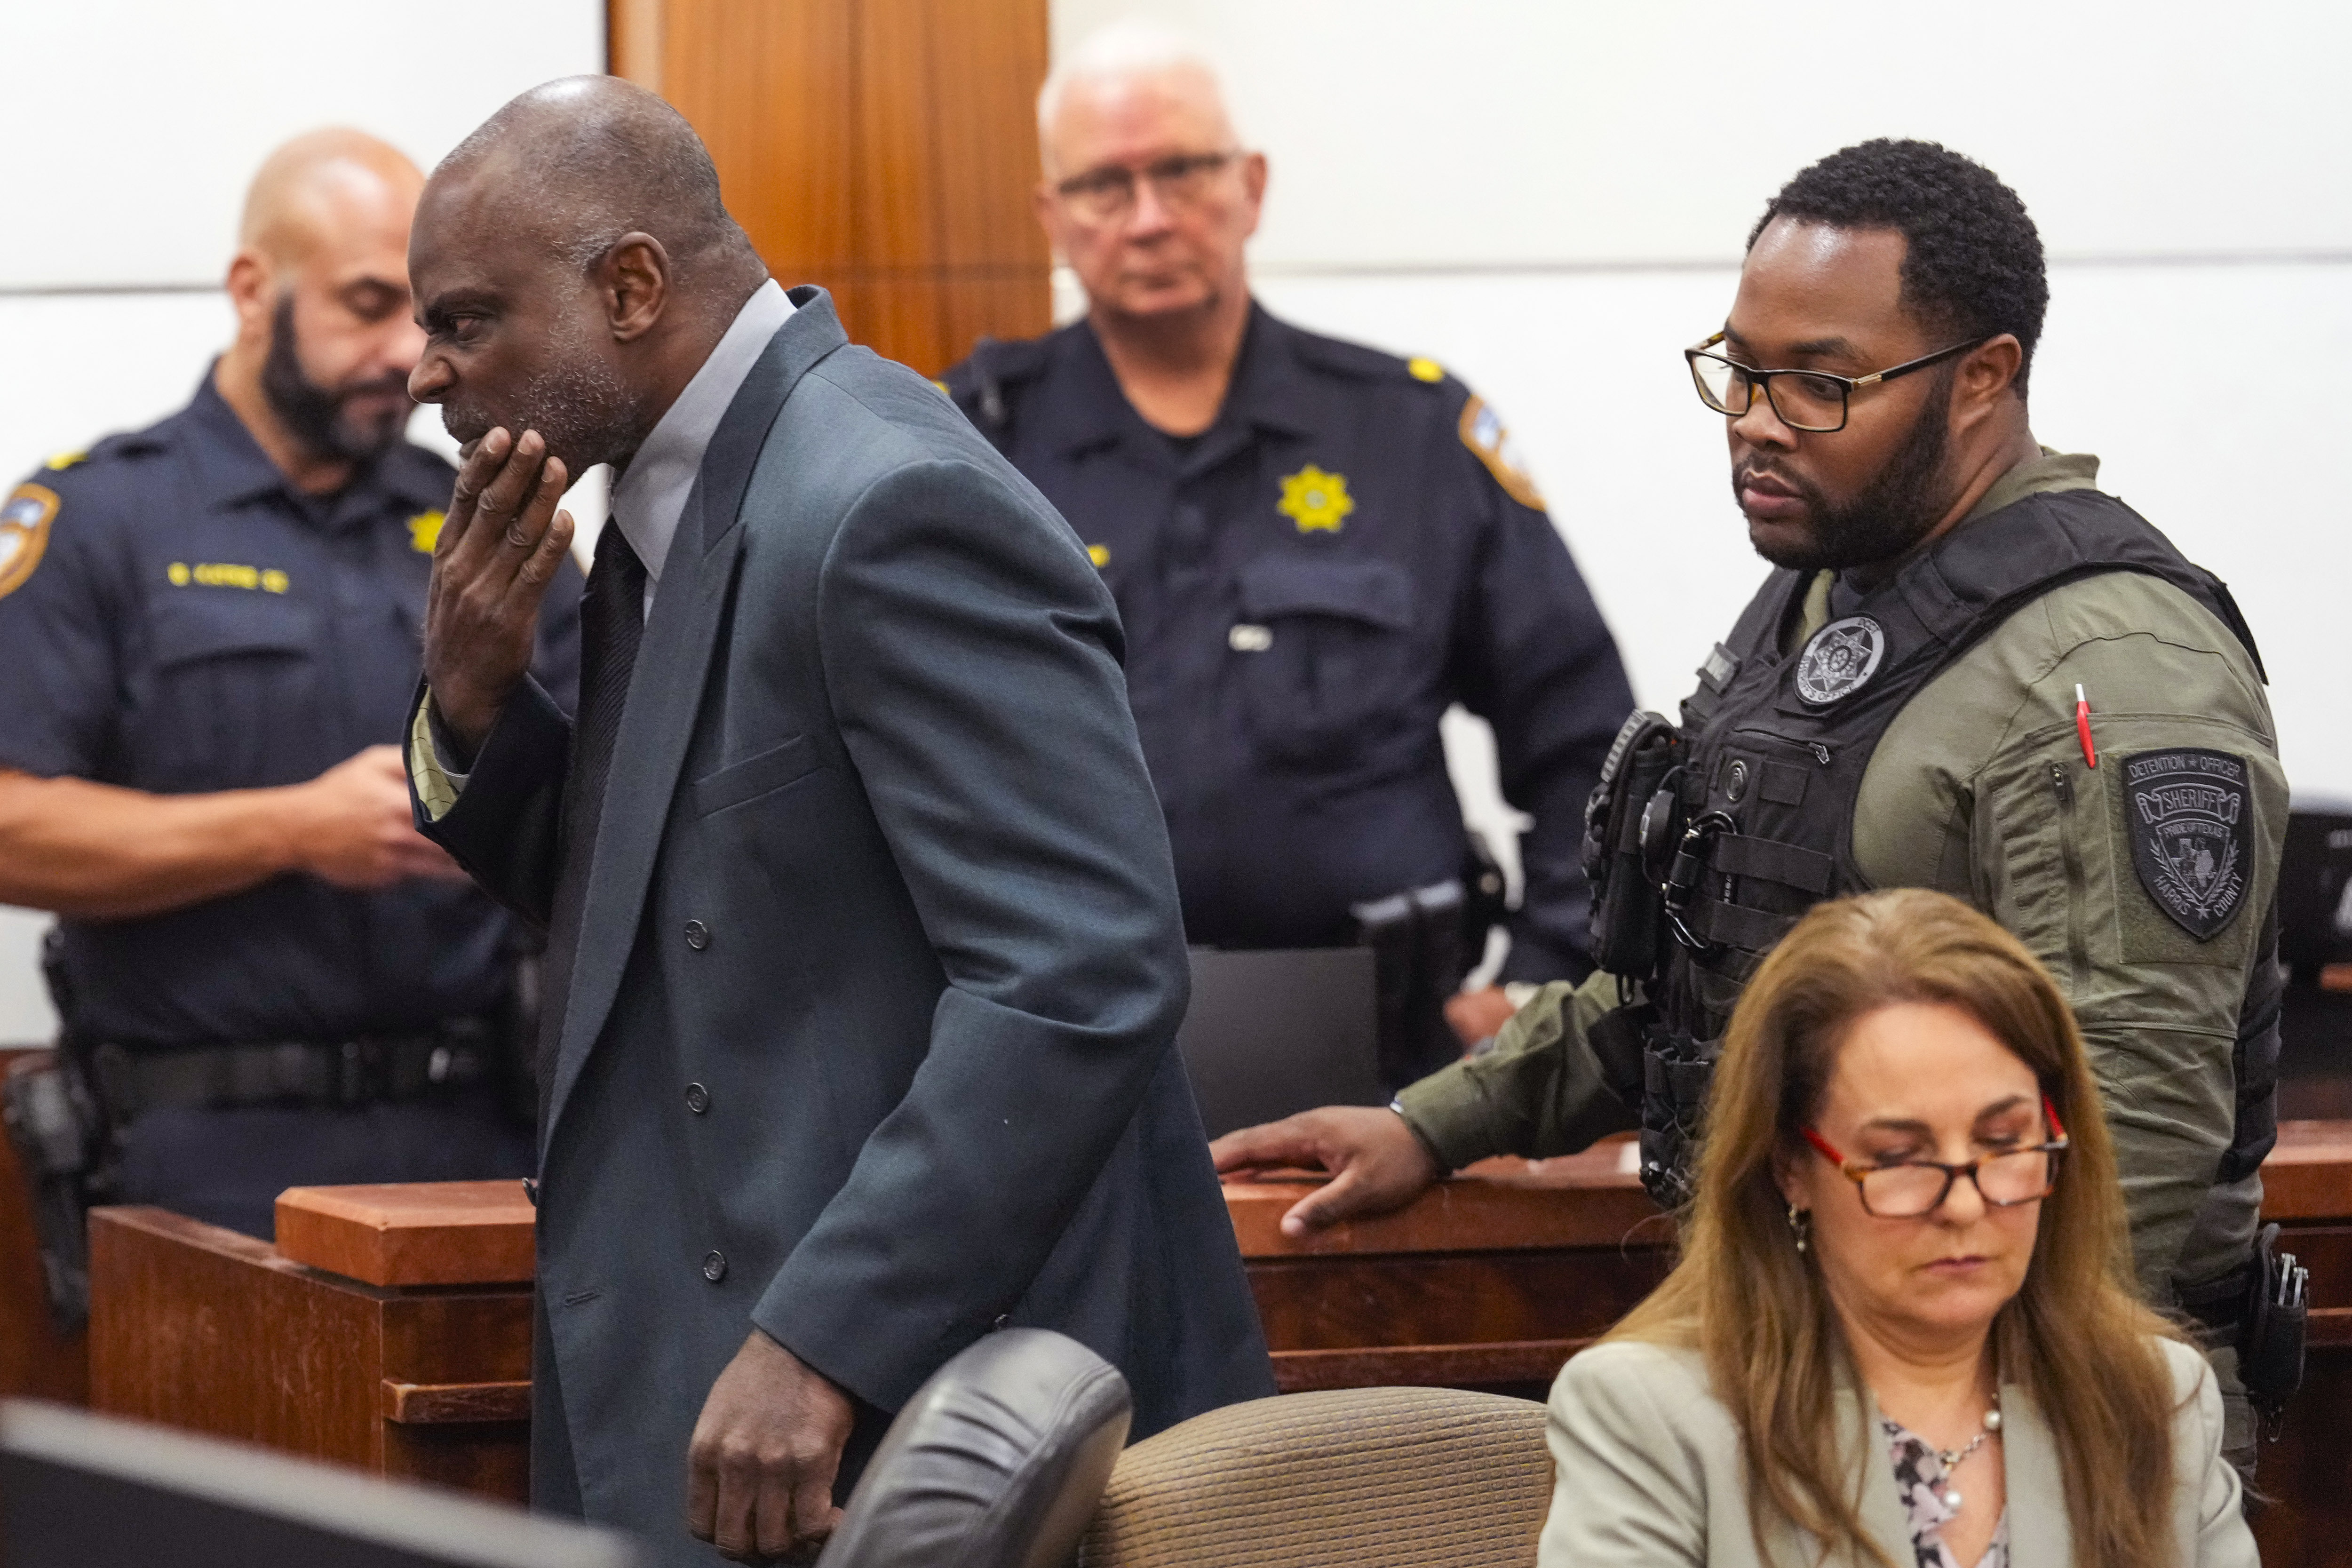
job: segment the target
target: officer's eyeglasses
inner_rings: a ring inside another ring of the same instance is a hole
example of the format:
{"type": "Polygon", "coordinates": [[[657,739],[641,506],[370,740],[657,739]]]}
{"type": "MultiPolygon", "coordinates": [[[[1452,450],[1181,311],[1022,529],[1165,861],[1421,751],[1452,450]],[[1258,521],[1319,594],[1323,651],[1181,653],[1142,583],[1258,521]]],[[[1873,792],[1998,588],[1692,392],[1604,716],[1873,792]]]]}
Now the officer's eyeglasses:
{"type": "Polygon", "coordinates": [[[1854,389],[1882,384],[1941,363],[1990,341],[1987,338],[1966,342],[1871,374],[1852,378],[1822,372],[1789,369],[1765,370],[1744,365],[1709,351],[1726,339],[1719,331],[1685,352],[1700,399],[1714,412],[1736,418],[1748,413],[1758,386],[1762,388],[1776,416],[1790,427],[1810,433],[1831,433],[1843,428],[1850,397],[1854,389]]]}
{"type": "Polygon", "coordinates": [[[1849,1160],[1810,1126],[1801,1131],[1808,1142],[1857,1185],[1864,1211],[1877,1217],[1919,1217],[1932,1213],[1946,1202],[1956,1182],[1965,1173],[1971,1181],[1989,1207],[2015,1206],[2046,1198],[2054,1189],[2063,1154],[2071,1144],[2047,1096],[2042,1103],[2053,1135],[2050,1141],[2034,1146],[1987,1154],[1961,1165],[1914,1160],[1873,1164],[1849,1160]]]}
{"type": "Polygon", "coordinates": [[[1172,209],[1196,205],[1209,191],[1215,176],[1242,155],[1237,149],[1220,152],[1175,155],[1155,161],[1138,169],[1118,165],[1103,166],[1059,182],[1054,190],[1082,219],[1098,223],[1117,220],[1133,208],[1139,181],[1148,184],[1160,205],[1172,209]]]}

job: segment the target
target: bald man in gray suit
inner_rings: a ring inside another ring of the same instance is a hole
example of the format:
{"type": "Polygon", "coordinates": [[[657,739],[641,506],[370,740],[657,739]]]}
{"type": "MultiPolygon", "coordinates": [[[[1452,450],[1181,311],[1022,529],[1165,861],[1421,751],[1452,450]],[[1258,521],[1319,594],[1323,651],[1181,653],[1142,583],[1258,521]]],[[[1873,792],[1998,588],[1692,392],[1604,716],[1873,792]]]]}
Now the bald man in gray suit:
{"type": "Polygon", "coordinates": [[[441,164],[419,207],[410,264],[427,345],[411,386],[469,447],[436,553],[410,763],[420,826],[502,899],[551,928],[549,1026],[542,1042],[534,1499],[648,1535],[671,1563],[707,1559],[677,1524],[732,1557],[779,1555],[831,1531],[836,1499],[889,1415],[952,1352],[1007,1323],[1059,1329],[1118,1364],[1135,1391],[1138,1434],[1272,1388],[1262,1337],[1172,1038],[1186,1003],[1186,962],[1168,846],[1125,700],[1117,613],[1074,532],[923,379],[847,342],[822,290],[779,289],[720,203],[716,174],[694,132],[659,100],[609,78],[553,82],[510,103],[441,164]],[[583,607],[583,688],[575,728],[526,677],[533,610],[572,537],[555,500],[574,473],[603,460],[619,474],[583,607]]]}

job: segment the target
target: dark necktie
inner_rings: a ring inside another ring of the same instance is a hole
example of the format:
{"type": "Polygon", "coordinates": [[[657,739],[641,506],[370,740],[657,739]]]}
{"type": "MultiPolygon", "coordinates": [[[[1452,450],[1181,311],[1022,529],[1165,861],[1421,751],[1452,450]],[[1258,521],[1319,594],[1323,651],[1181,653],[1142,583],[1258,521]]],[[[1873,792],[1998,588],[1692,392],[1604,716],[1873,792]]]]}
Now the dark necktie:
{"type": "Polygon", "coordinates": [[[542,1121],[548,1107],[583,919],[590,868],[622,715],[644,627],[646,569],[616,524],[609,520],[599,534],[594,559],[580,605],[582,644],[580,694],[570,764],[564,788],[558,876],[553,896],[537,1070],[542,1121]]]}

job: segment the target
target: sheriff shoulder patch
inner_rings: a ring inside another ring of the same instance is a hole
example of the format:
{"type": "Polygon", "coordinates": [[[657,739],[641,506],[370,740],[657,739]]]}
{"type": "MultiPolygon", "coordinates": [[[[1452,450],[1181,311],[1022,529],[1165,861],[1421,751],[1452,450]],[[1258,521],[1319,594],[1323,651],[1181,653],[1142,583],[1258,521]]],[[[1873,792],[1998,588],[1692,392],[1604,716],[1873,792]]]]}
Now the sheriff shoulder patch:
{"type": "Polygon", "coordinates": [[[1518,503],[1535,510],[1544,510],[1545,502],[1525,467],[1516,445],[1499,415],[1475,394],[1467,400],[1459,420],[1459,435],[1465,445],[1482,461],[1503,489],[1518,503]]]}
{"type": "Polygon", "coordinates": [[[2200,942],[2208,941],[2228,926],[2246,899],[2252,859],[2252,799],[2248,769],[2242,759],[2209,749],[2181,748],[2121,758],[2126,827],[2136,870],[2146,890],[2165,914],[2200,942]]]}
{"type": "Polygon", "coordinates": [[[0,506],[0,598],[8,595],[30,578],[44,554],[51,524],[59,505],[57,493],[40,485],[28,483],[18,486],[0,506]]]}

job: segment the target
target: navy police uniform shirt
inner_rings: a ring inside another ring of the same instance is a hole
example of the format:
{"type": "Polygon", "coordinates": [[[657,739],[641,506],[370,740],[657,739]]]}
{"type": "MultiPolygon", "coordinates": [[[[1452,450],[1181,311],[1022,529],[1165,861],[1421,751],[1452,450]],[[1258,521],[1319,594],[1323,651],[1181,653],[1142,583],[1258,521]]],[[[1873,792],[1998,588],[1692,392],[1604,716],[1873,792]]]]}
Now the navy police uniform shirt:
{"type": "MultiPolygon", "coordinates": [[[[0,765],[41,776],[66,775],[166,795],[299,784],[373,744],[401,742],[415,692],[430,554],[455,475],[441,458],[403,441],[331,498],[303,497],[266,456],[207,377],[189,406],[152,427],[52,461],[0,505],[0,765]]],[[[413,879],[376,892],[344,891],[310,875],[287,873],[241,893],[147,918],[60,923],[74,1025],[89,1037],[135,1047],[344,1038],[409,1032],[497,1005],[511,983],[511,919],[466,882],[413,879]]],[[[566,571],[551,592],[535,672],[566,703],[576,681],[578,572],[566,571]]]]}
{"type": "Polygon", "coordinates": [[[1311,334],[1254,307],[1234,375],[1217,421],[1198,437],[1173,438],[1150,427],[1126,402],[1092,328],[1082,321],[1035,341],[986,344],[948,375],[949,394],[1076,528],[1115,595],[1126,627],[1129,697],[1171,832],[1189,941],[1229,948],[1336,945],[1354,940],[1349,905],[1462,875],[1467,844],[1439,737],[1439,716],[1455,700],[1492,722],[1504,795],[1534,820],[1520,846],[1528,878],[1505,976],[1537,981],[1585,973],[1589,892],[1579,864],[1582,808],[1633,698],[1612,639],[1492,410],[1438,366],[1311,334]]]}

